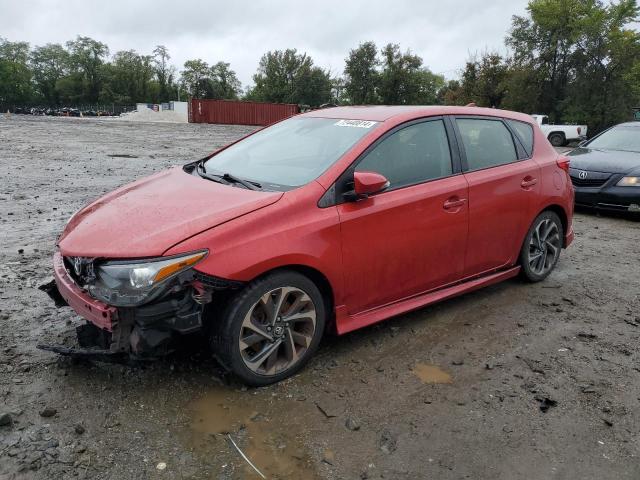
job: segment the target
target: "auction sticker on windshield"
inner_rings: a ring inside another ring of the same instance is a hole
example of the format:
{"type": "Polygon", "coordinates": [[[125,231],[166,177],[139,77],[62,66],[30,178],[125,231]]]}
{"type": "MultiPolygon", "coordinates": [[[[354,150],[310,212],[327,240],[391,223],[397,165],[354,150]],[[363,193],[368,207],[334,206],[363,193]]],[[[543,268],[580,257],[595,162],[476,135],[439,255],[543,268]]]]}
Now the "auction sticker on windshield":
{"type": "Polygon", "coordinates": [[[354,120],[341,120],[333,125],[347,127],[370,128],[378,123],[374,121],[354,120]]]}

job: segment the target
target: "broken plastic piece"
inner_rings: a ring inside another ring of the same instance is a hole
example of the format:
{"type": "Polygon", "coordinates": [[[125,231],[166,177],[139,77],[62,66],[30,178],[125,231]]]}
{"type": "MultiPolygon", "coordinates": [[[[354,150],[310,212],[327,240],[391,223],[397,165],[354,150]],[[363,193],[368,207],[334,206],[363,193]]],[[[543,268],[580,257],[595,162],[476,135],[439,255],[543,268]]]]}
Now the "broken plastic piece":
{"type": "Polygon", "coordinates": [[[46,293],[54,302],[55,306],[59,308],[63,307],[68,306],[68,304],[63,297],[59,291],[55,280],[52,280],[39,286],[38,289],[46,293]]]}

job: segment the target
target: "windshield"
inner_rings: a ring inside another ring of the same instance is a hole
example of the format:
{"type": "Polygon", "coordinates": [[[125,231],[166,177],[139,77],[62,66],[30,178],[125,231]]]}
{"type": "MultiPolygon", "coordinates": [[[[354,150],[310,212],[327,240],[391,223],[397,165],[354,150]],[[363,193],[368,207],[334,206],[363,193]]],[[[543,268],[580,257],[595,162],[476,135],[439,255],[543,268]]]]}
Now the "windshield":
{"type": "Polygon", "coordinates": [[[620,150],[636,152],[640,152],[640,127],[615,127],[605,132],[590,142],[586,146],[589,148],[607,150],[620,150]]]}
{"type": "Polygon", "coordinates": [[[366,121],[317,118],[294,117],[264,129],[218,153],[204,163],[207,173],[220,174],[228,173],[242,179],[256,182],[266,189],[288,190],[305,184],[315,179],[337,160],[360,139],[369,132],[378,123],[366,121]]]}

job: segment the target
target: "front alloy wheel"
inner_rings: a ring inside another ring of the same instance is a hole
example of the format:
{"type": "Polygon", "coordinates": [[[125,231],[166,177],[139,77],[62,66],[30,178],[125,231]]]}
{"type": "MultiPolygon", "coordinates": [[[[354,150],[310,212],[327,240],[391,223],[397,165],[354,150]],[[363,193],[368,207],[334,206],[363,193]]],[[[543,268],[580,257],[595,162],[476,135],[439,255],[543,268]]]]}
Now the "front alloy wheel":
{"type": "Polygon", "coordinates": [[[316,328],[316,308],[308,294],[296,287],[286,286],[268,291],[252,306],[245,316],[239,336],[239,349],[245,365],[252,371],[261,375],[273,375],[293,367],[305,354],[311,344],[316,328]]]}
{"type": "Polygon", "coordinates": [[[211,342],[214,353],[223,365],[248,385],[262,386],[277,382],[294,374],[304,366],[318,347],[325,328],[326,313],[325,300],[317,286],[307,277],[297,272],[283,270],[274,272],[251,282],[240,292],[229,300],[221,316],[212,320],[211,342]]]}

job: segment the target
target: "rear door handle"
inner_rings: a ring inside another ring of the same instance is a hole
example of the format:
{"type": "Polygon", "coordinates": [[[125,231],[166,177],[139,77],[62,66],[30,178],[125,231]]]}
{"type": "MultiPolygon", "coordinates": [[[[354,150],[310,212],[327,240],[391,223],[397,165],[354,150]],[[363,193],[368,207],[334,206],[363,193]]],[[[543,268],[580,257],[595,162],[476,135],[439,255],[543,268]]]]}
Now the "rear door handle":
{"type": "Polygon", "coordinates": [[[451,197],[444,202],[443,207],[446,210],[450,210],[457,209],[461,207],[465,204],[467,200],[465,199],[461,199],[457,197],[451,197]]]}
{"type": "Polygon", "coordinates": [[[528,176],[523,179],[521,183],[521,187],[525,189],[529,188],[537,184],[538,180],[537,179],[530,176],[528,176]]]}

